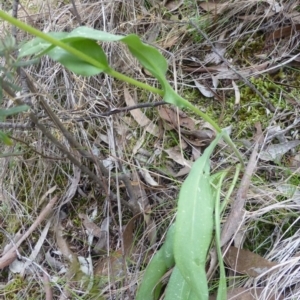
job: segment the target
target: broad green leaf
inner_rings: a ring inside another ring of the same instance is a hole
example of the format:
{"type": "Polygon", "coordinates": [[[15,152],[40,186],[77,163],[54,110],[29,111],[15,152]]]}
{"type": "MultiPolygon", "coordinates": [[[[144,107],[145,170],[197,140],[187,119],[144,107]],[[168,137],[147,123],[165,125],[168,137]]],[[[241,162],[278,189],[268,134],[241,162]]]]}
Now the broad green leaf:
{"type": "Polygon", "coordinates": [[[164,299],[167,300],[199,300],[196,296],[192,291],[190,286],[185,280],[182,276],[177,266],[175,266],[173,270],[166,289],[166,294],[164,299]]]}
{"type": "Polygon", "coordinates": [[[79,27],[69,33],[61,33],[63,34],[51,33],[50,35],[60,40],[87,55],[96,59],[105,66],[103,69],[92,65],[62,49],[43,41],[39,37],[26,44],[21,48],[19,57],[30,55],[36,53],[41,54],[48,54],[53,59],[60,62],[72,71],[80,75],[91,76],[103,72],[108,66],[106,58],[101,47],[96,44],[95,42],[93,47],[89,47],[86,45],[91,44],[91,40],[106,42],[113,42],[120,41],[126,44],[133,56],[137,58],[141,65],[147,69],[160,83],[164,92],[164,100],[169,103],[182,107],[183,105],[182,101],[184,101],[172,88],[166,78],[166,73],[168,68],[167,61],[159,51],[153,47],[142,42],[138,36],[133,34],[123,37],[125,36],[116,35],[101,31],[86,27],[79,27]],[[99,57],[95,54],[94,49],[101,49],[99,57]]]}
{"type": "Polygon", "coordinates": [[[124,38],[124,37],[125,36],[112,34],[107,32],[94,29],[89,27],[83,26],[79,27],[78,27],[68,34],[68,38],[79,37],[83,38],[96,40],[106,42],[113,42],[118,41],[124,38]]]}
{"type": "Polygon", "coordinates": [[[186,282],[190,285],[191,289],[195,293],[199,300],[208,300],[208,289],[205,268],[208,250],[211,244],[214,222],[213,218],[214,204],[210,182],[210,175],[209,158],[222,135],[220,133],[217,137],[205,151],[203,155],[195,162],[187,178],[182,185],[179,196],[174,242],[174,249],[175,263],[186,282]]]}
{"type": "MultiPolygon", "coordinates": [[[[50,46],[50,43],[41,38],[35,38],[26,43],[20,48],[18,57],[20,58],[23,57],[27,56],[32,55],[38,56],[39,54],[50,46]]],[[[64,38],[69,35],[68,34],[67,32],[52,32],[46,34],[48,35],[59,40],[64,38]]]]}
{"type": "Polygon", "coordinates": [[[103,70],[90,64],[85,61],[80,59],[69,53],[62,48],[56,47],[50,50],[47,54],[54,60],[59,62],[70,70],[77,74],[85,76],[92,76],[100,73],[110,68],[109,67],[106,56],[102,48],[98,45],[96,41],[91,40],[87,39],[83,40],[76,40],[69,43],[69,45],[76,49],[97,60],[103,65],[103,70]]]}
{"type": "Polygon", "coordinates": [[[159,299],[162,286],[162,284],[160,281],[162,277],[167,271],[171,267],[173,267],[174,263],[174,258],[172,248],[173,244],[174,232],[175,228],[173,224],[169,229],[166,238],[165,242],[161,248],[156,253],[147,267],[144,275],[143,280],[137,292],[136,300],[154,300],[159,299]]]}

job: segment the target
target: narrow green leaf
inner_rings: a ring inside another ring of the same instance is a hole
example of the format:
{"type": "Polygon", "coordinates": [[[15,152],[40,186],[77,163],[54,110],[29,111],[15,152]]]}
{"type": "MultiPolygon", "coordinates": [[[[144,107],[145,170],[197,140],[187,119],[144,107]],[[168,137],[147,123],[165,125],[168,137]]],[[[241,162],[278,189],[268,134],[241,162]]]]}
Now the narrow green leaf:
{"type": "Polygon", "coordinates": [[[28,107],[30,106],[25,105],[22,105],[14,107],[7,109],[0,109],[0,117],[4,117],[19,113],[24,111],[30,108],[28,107]]]}
{"type": "MultiPolygon", "coordinates": [[[[48,48],[51,44],[43,39],[38,37],[33,39],[26,43],[20,48],[18,57],[20,58],[23,57],[33,55],[37,56],[38,55],[43,51],[48,48]]],[[[68,32],[49,32],[51,33],[47,33],[47,35],[59,40],[64,38],[68,36],[68,32]]]]}
{"type": "Polygon", "coordinates": [[[13,63],[11,65],[16,68],[21,67],[31,66],[35,64],[39,63],[40,60],[38,58],[34,58],[34,59],[23,61],[21,60],[17,60],[13,63]]]}
{"type": "Polygon", "coordinates": [[[168,269],[173,267],[175,263],[174,254],[173,250],[174,242],[175,224],[172,224],[168,230],[166,238],[164,244],[161,249],[162,249],[164,258],[165,264],[168,269]]]}
{"type": "Polygon", "coordinates": [[[8,34],[1,38],[0,43],[0,51],[10,51],[15,49],[16,43],[15,38],[10,34],[8,34]]]}
{"type": "Polygon", "coordinates": [[[166,238],[164,245],[159,249],[150,262],[147,267],[144,275],[143,280],[137,292],[136,300],[154,300],[159,299],[162,286],[162,284],[160,281],[162,277],[167,271],[171,267],[173,267],[174,263],[174,258],[172,248],[175,228],[173,224],[169,229],[166,238]]]}
{"type": "Polygon", "coordinates": [[[6,134],[1,131],[0,132],[0,141],[9,146],[11,146],[13,144],[11,140],[6,134]]]}
{"type": "Polygon", "coordinates": [[[194,163],[189,175],[182,185],[179,196],[174,243],[174,249],[175,263],[183,277],[190,286],[192,290],[197,296],[199,300],[208,300],[208,290],[205,267],[208,250],[211,244],[214,220],[213,221],[214,201],[212,194],[210,182],[209,158],[222,135],[220,133],[217,137],[205,151],[203,155],[194,163]]]}
{"type": "Polygon", "coordinates": [[[48,55],[54,60],[59,62],[70,70],[77,74],[85,76],[92,76],[100,73],[109,68],[105,53],[102,49],[97,43],[96,41],[85,39],[87,40],[77,40],[68,44],[72,47],[99,61],[103,66],[103,70],[90,64],[85,61],[78,58],[61,48],[56,47],[48,52],[48,55]]]}
{"type": "Polygon", "coordinates": [[[177,266],[175,266],[173,270],[166,289],[166,294],[164,299],[167,300],[199,300],[196,296],[192,291],[190,286],[185,280],[182,276],[177,266]]]}
{"type": "Polygon", "coordinates": [[[218,287],[217,300],[226,300],[227,298],[227,294],[226,277],[224,264],[222,254],[220,241],[221,239],[220,234],[221,236],[220,221],[220,212],[221,214],[220,207],[220,199],[222,183],[228,172],[229,171],[221,171],[223,172],[219,172],[219,177],[214,176],[214,178],[211,177],[211,181],[213,179],[218,182],[217,183],[214,187],[214,191],[213,191],[215,202],[215,236],[216,248],[218,257],[220,272],[219,284],[218,287]]]}

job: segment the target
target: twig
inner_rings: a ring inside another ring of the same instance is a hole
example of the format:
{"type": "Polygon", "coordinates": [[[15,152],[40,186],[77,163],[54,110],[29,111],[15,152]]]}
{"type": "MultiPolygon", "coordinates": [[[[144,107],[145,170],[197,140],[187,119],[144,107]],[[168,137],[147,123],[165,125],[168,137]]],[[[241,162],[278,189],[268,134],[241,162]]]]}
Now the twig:
{"type": "MultiPolygon", "coordinates": [[[[65,146],[58,141],[47,129],[44,125],[40,124],[38,119],[34,113],[30,112],[29,117],[31,120],[42,132],[62,153],[66,155],[69,160],[75,165],[81,169],[83,173],[87,174],[96,184],[103,188],[103,184],[102,183],[96,175],[92,172],[72,155],[65,146]]],[[[18,99],[14,92],[8,85],[3,82],[3,88],[8,95],[14,99],[18,105],[22,105],[24,103],[19,99],[18,99]]]]}
{"type": "Polygon", "coordinates": [[[208,37],[203,31],[203,30],[192,21],[190,21],[190,23],[205,39],[212,48],[213,50],[220,58],[226,65],[229,68],[242,80],[244,81],[246,85],[254,91],[263,101],[271,112],[275,112],[275,108],[262,94],[248,79],[243,76],[233,68],[224,56],[220,54],[208,37]]]}
{"type": "Polygon", "coordinates": [[[44,272],[43,275],[43,281],[45,293],[45,300],[53,300],[53,292],[52,290],[49,276],[44,272]]]}
{"type": "Polygon", "coordinates": [[[100,114],[96,116],[92,116],[95,118],[96,117],[105,117],[109,116],[123,112],[128,112],[132,110],[143,108],[151,107],[155,107],[163,105],[165,105],[170,104],[164,101],[161,101],[157,102],[150,103],[150,102],[145,103],[141,103],[136,105],[131,106],[122,108],[117,108],[111,109],[111,110],[104,113],[100,113],[100,114]]]}
{"type": "MultiPolygon", "coordinates": [[[[162,101],[159,102],[149,103],[143,103],[132,106],[121,108],[114,108],[106,112],[90,116],[87,118],[82,117],[74,118],[62,116],[61,119],[64,120],[72,120],[78,122],[82,122],[84,121],[101,117],[107,117],[116,114],[124,112],[128,112],[132,110],[144,108],[151,108],[164,105],[168,105],[169,103],[162,101]]],[[[28,123],[24,124],[20,123],[4,122],[0,122],[0,128],[7,129],[29,129],[34,127],[33,123],[28,123]]]]}
{"type": "MultiPolygon", "coordinates": [[[[15,0],[13,1],[12,16],[15,18],[17,18],[18,10],[19,0],[15,0]]],[[[12,26],[12,35],[16,40],[17,34],[16,26],[12,26]]]]}
{"type": "Polygon", "coordinates": [[[73,8],[74,9],[70,10],[72,13],[76,18],[79,25],[84,25],[84,23],[83,23],[81,18],[76,7],[74,0],[71,0],[71,1],[73,8]]]}
{"type": "MultiPolygon", "coordinates": [[[[110,176],[115,179],[117,175],[121,182],[122,180],[126,188],[132,203],[136,203],[137,201],[135,193],[133,191],[129,178],[124,174],[118,175],[114,174],[110,174],[109,172],[103,164],[103,163],[92,154],[85,150],[84,150],[82,146],[64,126],[62,123],[44,99],[40,96],[40,101],[41,105],[49,117],[52,121],[60,130],[71,146],[79,152],[82,156],[86,158],[92,163],[99,167],[100,172],[102,176],[106,176],[106,177],[110,176]]],[[[27,76],[27,82],[29,82],[29,86],[32,93],[37,93],[36,89],[34,85],[27,76]]],[[[95,176],[89,169],[82,165],[78,167],[87,174],[92,174],[95,176]]],[[[101,183],[101,187],[105,189],[107,194],[109,193],[106,188],[97,176],[97,183],[101,183]]],[[[56,145],[60,147],[64,147],[55,139],[56,145]]],[[[131,211],[135,212],[133,206],[131,211]]],[[[44,126],[38,123],[37,126],[44,126]]],[[[35,120],[37,120],[36,116],[34,115],[35,120]]],[[[72,159],[76,159],[73,156],[72,159]]]]}

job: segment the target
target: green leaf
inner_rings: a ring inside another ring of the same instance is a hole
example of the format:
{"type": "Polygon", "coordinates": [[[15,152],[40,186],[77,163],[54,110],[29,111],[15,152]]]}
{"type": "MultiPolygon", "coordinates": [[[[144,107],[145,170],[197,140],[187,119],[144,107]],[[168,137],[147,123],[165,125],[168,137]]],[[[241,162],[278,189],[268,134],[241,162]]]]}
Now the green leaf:
{"type": "Polygon", "coordinates": [[[192,291],[190,286],[185,280],[182,276],[177,266],[175,266],[173,270],[166,289],[166,295],[164,299],[167,300],[199,300],[196,296],[192,291]]]}
{"type": "Polygon", "coordinates": [[[13,144],[11,140],[6,134],[1,131],[0,132],[0,141],[9,146],[11,146],[13,144]]]}
{"type": "Polygon", "coordinates": [[[59,62],[70,70],[77,74],[85,76],[92,76],[100,73],[110,68],[109,67],[106,56],[102,48],[98,45],[96,41],[86,39],[77,40],[70,42],[69,45],[79,51],[83,52],[90,57],[91,57],[98,61],[103,65],[102,69],[94,66],[89,63],[85,61],[80,59],[72,54],[61,48],[57,47],[50,50],[47,54],[54,60],[59,62]]]}
{"type": "Polygon", "coordinates": [[[0,43],[0,52],[11,51],[15,49],[16,43],[15,39],[11,34],[7,34],[7,35],[1,38],[0,43]]]}
{"type": "MultiPolygon", "coordinates": [[[[38,37],[33,39],[26,43],[20,48],[18,57],[20,58],[23,57],[33,55],[37,56],[43,51],[48,48],[51,44],[43,39],[38,37]]],[[[64,38],[68,36],[68,32],[51,32],[46,34],[48,35],[59,40],[64,38]]]]}
{"type": "Polygon", "coordinates": [[[12,108],[6,109],[0,109],[0,117],[4,117],[19,113],[24,111],[30,108],[28,107],[30,106],[24,105],[20,105],[22,106],[17,106],[12,108]]]}
{"type": "Polygon", "coordinates": [[[163,89],[163,97],[166,102],[182,107],[186,101],[179,96],[173,89],[166,78],[166,73],[168,68],[167,61],[159,51],[155,48],[142,42],[138,36],[133,34],[126,36],[116,35],[82,26],[69,33],[51,33],[50,36],[54,37],[87,55],[93,58],[103,65],[102,69],[85,61],[61,48],[52,45],[48,42],[44,42],[38,37],[21,48],[19,57],[38,53],[38,55],[47,54],[53,59],[60,62],[76,74],[87,76],[95,75],[104,71],[109,68],[105,55],[101,47],[95,42],[90,40],[106,42],[113,42],[120,41],[126,44],[133,56],[137,58],[141,65],[147,69],[160,83],[163,89]]]}
{"type": "Polygon", "coordinates": [[[34,59],[23,61],[21,60],[17,60],[13,63],[11,65],[16,68],[22,67],[31,66],[35,64],[39,63],[39,59],[38,58],[34,58],[34,59]]]}
{"type": "Polygon", "coordinates": [[[171,267],[174,265],[174,258],[172,249],[173,247],[173,242],[175,227],[173,223],[169,229],[167,233],[166,239],[164,245],[159,249],[150,262],[147,267],[144,275],[143,280],[137,292],[136,300],[154,300],[159,299],[162,286],[162,284],[160,281],[162,277],[167,271],[171,267]]]}
{"type": "Polygon", "coordinates": [[[183,277],[199,300],[208,300],[208,290],[205,266],[206,265],[207,253],[211,243],[214,223],[213,219],[214,203],[210,182],[209,158],[222,135],[220,133],[217,137],[205,151],[203,155],[195,162],[187,178],[182,185],[179,196],[177,217],[176,218],[176,227],[174,241],[174,249],[175,263],[183,277]]]}
{"type": "Polygon", "coordinates": [[[218,257],[220,272],[219,284],[218,287],[217,300],[226,300],[227,298],[227,294],[226,277],[224,264],[222,254],[220,240],[221,242],[220,213],[221,215],[220,206],[220,198],[222,185],[223,181],[227,174],[229,172],[225,170],[218,173],[217,172],[217,176],[211,176],[210,180],[216,182],[216,184],[214,184],[213,193],[215,201],[215,240],[217,253],[218,257]]]}

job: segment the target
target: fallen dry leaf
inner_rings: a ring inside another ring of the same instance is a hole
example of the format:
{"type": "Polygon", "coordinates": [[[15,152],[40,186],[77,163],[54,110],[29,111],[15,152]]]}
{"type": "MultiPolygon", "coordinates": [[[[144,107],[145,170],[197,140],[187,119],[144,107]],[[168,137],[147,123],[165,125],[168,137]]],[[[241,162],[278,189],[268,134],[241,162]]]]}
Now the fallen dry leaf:
{"type": "Polygon", "coordinates": [[[165,5],[165,6],[169,12],[171,12],[179,8],[184,2],[184,0],[169,0],[171,1],[167,1],[165,5]]]}
{"type": "Polygon", "coordinates": [[[271,145],[267,147],[267,149],[260,152],[259,158],[262,160],[267,161],[271,161],[280,162],[282,156],[290,150],[296,147],[300,144],[300,140],[294,140],[285,143],[277,144],[271,144],[271,145]]]}
{"type": "Polygon", "coordinates": [[[183,166],[187,166],[191,168],[193,162],[186,160],[183,156],[180,150],[179,146],[177,146],[167,149],[162,149],[169,155],[169,159],[170,158],[177,163],[183,166]]]}
{"type": "Polygon", "coordinates": [[[113,280],[117,280],[123,277],[124,275],[124,271],[123,264],[124,262],[121,250],[120,250],[113,253],[111,251],[109,257],[103,257],[99,259],[96,265],[94,272],[95,275],[109,277],[109,278],[113,278],[113,280]]]}
{"type": "Polygon", "coordinates": [[[280,184],[276,185],[277,190],[292,201],[297,205],[300,205],[300,189],[295,185],[283,183],[284,184],[280,184]]]}
{"type": "Polygon", "coordinates": [[[195,129],[195,122],[189,117],[184,113],[182,111],[178,111],[178,113],[174,110],[170,108],[161,106],[158,110],[160,117],[164,120],[171,124],[172,128],[177,129],[178,127],[178,119],[179,121],[179,125],[188,129],[193,130],[195,129]]]}
{"type": "MultiPolygon", "coordinates": [[[[135,120],[141,127],[145,127],[146,130],[151,134],[157,137],[159,136],[159,128],[143,113],[141,109],[137,109],[129,111],[135,120]]],[[[127,106],[132,106],[136,105],[136,103],[129,93],[128,89],[124,88],[124,95],[127,106]]]]}
{"type": "Polygon", "coordinates": [[[240,93],[239,88],[235,82],[236,81],[232,80],[232,84],[235,94],[235,105],[239,105],[240,103],[240,93]]]}
{"type": "Polygon", "coordinates": [[[149,209],[142,215],[144,215],[144,219],[147,226],[146,232],[150,246],[152,246],[156,243],[157,235],[157,229],[156,224],[155,222],[151,216],[151,210],[149,209]]]}
{"type": "Polygon", "coordinates": [[[182,137],[187,143],[192,145],[196,147],[201,147],[207,145],[211,142],[215,135],[214,131],[207,129],[196,130],[190,131],[182,129],[181,128],[182,137]]]}
{"type": "Polygon", "coordinates": [[[134,244],[134,235],[135,223],[137,219],[141,218],[142,214],[140,213],[131,218],[125,227],[123,234],[123,243],[125,255],[129,255],[134,244]]]}
{"type": "Polygon", "coordinates": [[[194,80],[193,80],[195,84],[195,85],[197,88],[202,94],[204,96],[208,98],[210,98],[214,97],[215,93],[209,88],[199,83],[198,81],[194,80]]]}
{"type": "Polygon", "coordinates": [[[300,24],[296,24],[294,25],[281,28],[278,29],[269,34],[266,38],[266,42],[268,42],[277,39],[285,38],[289,38],[293,35],[298,34],[296,33],[300,31],[300,24]]]}
{"type": "MultiPolygon", "coordinates": [[[[254,278],[268,271],[272,268],[278,265],[276,262],[271,262],[257,254],[254,253],[248,250],[241,249],[231,246],[225,255],[224,260],[227,265],[236,272],[243,274],[246,274],[254,278]]],[[[271,271],[274,272],[274,270],[271,271]]]]}
{"type": "Polygon", "coordinates": [[[146,168],[142,168],[138,160],[137,159],[135,160],[138,167],[139,167],[139,171],[142,176],[147,184],[151,186],[156,186],[156,187],[160,185],[152,178],[152,177],[150,173],[146,168]]]}
{"type": "Polygon", "coordinates": [[[204,59],[203,65],[212,64],[219,65],[222,61],[221,57],[223,57],[224,56],[226,52],[226,48],[223,44],[219,43],[216,43],[215,47],[215,51],[216,49],[217,53],[214,51],[213,51],[207,54],[204,59]]]}
{"type": "Polygon", "coordinates": [[[95,224],[95,223],[91,221],[87,215],[80,213],[78,216],[83,220],[83,224],[85,228],[88,232],[90,234],[96,237],[100,238],[101,236],[102,231],[100,227],[95,224]]]}
{"type": "Polygon", "coordinates": [[[229,7],[229,3],[219,3],[216,1],[201,1],[199,4],[200,7],[204,10],[208,12],[212,12],[214,14],[221,14],[229,7]]]}
{"type": "Polygon", "coordinates": [[[56,243],[58,248],[65,258],[69,261],[75,260],[77,260],[77,258],[70,248],[68,243],[67,242],[63,237],[63,227],[60,222],[58,224],[55,229],[56,239],[56,243]]]}
{"type": "Polygon", "coordinates": [[[12,246],[9,250],[2,254],[0,258],[0,269],[2,269],[10,264],[17,256],[17,250],[24,240],[26,240],[48,215],[53,211],[53,207],[56,202],[59,198],[56,196],[52,198],[41,212],[37,218],[27,231],[23,234],[21,238],[15,243],[14,242],[12,246]]]}
{"type": "Polygon", "coordinates": [[[221,238],[221,246],[224,246],[232,237],[236,231],[241,225],[244,215],[243,210],[247,196],[247,192],[248,192],[252,176],[257,164],[258,145],[257,141],[255,144],[249,160],[242,179],[234,201],[231,207],[231,211],[222,229],[221,238]]]}

